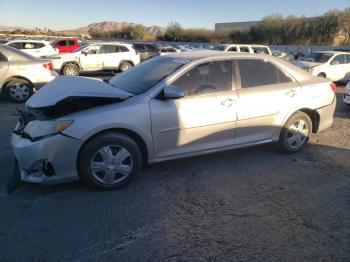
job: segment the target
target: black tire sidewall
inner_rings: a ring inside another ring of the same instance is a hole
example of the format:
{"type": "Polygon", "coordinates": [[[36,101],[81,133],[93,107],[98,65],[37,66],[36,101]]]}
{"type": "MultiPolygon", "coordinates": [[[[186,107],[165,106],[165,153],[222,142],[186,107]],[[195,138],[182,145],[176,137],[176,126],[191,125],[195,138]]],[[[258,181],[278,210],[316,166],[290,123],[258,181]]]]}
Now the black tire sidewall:
{"type": "Polygon", "coordinates": [[[90,186],[96,189],[101,190],[110,190],[118,188],[124,185],[130,181],[134,176],[138,174],[140,169],[141,169],[142,159],[140,148],[138,146],[135,141],[128,136],[123,134],[117,133],[107,133],[96,136],[86,143],[82,149],[78,161],[79,176],[90,186]],[[125,179],[115,184],[111,185],[104,184],[94,178],[90,171],[90,166],[91,160],[95,153],[104,146],[108,145],[119,145],[127,149],[130,153],[133,160],[133,168],[129,176],[125,179]]]}
{"type": "Polygon", "coordinates": [[[297,112],[290,117],[283,127],[282,131],[281,131],[279,140],[279,144],[282,150],[283,151],[287,153],[292,153],[297,152],[300,150],[307,144],[312,132],[312,123],[311,119],[306,113],[302,112],[297,112]],[[292,148],[288,145],[287,140],[289,129],[292,123],[293,123],[299,119],[303,120],[307,123],[308,127],[308,134],[307,138],[301,147],[297,148],[298,149],[292,148]]]}

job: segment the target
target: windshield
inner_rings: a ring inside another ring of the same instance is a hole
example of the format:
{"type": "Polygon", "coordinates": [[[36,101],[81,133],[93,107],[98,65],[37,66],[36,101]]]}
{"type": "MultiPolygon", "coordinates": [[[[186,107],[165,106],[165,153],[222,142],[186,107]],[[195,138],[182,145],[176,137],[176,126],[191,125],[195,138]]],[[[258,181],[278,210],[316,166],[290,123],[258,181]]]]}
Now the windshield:
{"type": "Polygon", "coordinates": [[[225,51],[226,47],[225,45],[219,45],[215,46],[211,49],[214,50],[221,51],[225,51]]]}
{"type": "Polygon", "coordinates": [[[328,53],[311,53],[303,58],[302,61],[314,62],[323,63],[327,62],[333,55],[334,54],[328,53]]]}
{"type": "Polygon", "coordinates": [[[181,58],[161,57],[156,57],[145,62],[127,71],[116,76],[109,81],[109,84],[117,88],[130,93],[135,94],[140,94],[148,90],[155,85],[175,71],[190,61],[190,60],[181,58]]]}

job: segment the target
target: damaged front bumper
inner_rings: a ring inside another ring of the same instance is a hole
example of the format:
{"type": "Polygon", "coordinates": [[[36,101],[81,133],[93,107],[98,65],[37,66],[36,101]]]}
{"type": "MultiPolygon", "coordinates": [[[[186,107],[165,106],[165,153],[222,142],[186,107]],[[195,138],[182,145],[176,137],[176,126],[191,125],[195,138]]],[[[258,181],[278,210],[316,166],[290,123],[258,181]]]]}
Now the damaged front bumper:
{"type": "Polygon", "coordinates": [[[19,135],[14,133],[12,136],[11,143],[14,154],[18,162],[18,166],[22,181],[35,183],[49,185],[73,181],[79,179],[76,164],[80,146],[83,143],[79,140],[59,134],[35,141],[31,141],[30,139],[24,138],[19,135]]]}

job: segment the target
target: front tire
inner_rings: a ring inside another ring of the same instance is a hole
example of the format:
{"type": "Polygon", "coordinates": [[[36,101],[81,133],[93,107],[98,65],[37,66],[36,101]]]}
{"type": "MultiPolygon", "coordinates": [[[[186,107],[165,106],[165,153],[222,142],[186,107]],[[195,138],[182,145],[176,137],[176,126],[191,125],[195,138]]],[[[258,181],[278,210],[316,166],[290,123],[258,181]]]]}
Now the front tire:
{"type": "Polygon", "coordinates": [[[102,190],[110,190],[118,188],[129,182],[134,176],[138,174],[142,163],[142,158],[140,149],[134,140],[125,134],[111,132],[99,135],[87,142],[87,143],[83,148],[78,159],[79,175],[88,185],[94,188],[102,190]]]}
{"type": "Polygon", "coordinates": [[[281,132],[279,140],[279,144],[282,150],[287,153],[293,153],[298,151],[303,148],[308,141],[311,135],[312,131],[312,122],[309,116],[302,112],[297,112],[291,116],[284,126],[281,132]]]}
{"type": "Polygon", "coordinates": [[[326,78],[326,74],[324,73],[319,73],[317,76],[319,77],[326,78]]]}
{"type": "Polygon", "coordinates": [[[73,64],[67,64],[63,67],[62,72],[62,74],[66,76],[78,76],[80,73],[79,67],[77,65],[73,64]]]}
{"type": "Polygon", "coordinates": [[[10,81],[10,82],[6,84],[6,89],[11,100],[17,103],[23,103],[27,101],[33,94],[34,90],[33,91],[33,86],[29,81],[22,79],[15,79],[10,81]]]}

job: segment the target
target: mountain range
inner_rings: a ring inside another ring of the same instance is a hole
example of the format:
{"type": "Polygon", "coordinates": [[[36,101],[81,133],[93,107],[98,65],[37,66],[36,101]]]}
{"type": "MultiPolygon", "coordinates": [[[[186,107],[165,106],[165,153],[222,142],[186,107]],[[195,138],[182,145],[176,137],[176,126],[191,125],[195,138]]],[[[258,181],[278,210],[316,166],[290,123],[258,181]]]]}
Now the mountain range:
{"type": "MultiPolygon", "coordinates": [[[[104,21],[103,22],[93,23],[83,27],[75,28],[77,29],[61,30],[54,30],[52,31],[63,33],[67,35],[73,35],[71,36],[87,34],[89,33],[89,29],[93,28],[99,31],[108,31],[121,30],[124,28],[131,27],[137,25],[134,23],[124,22],[104,21]]],[[[156,25],[152,26],[146,27],[148,31],[155,35],[164,33],[166,29],[163,27],[157,26],[156,25]]],[[[20,27],[22,26],[0,26],[0,30],[7,31],[16,30],[14,29],[27,30],[33,30],[35,29],[20,27]]]]}

